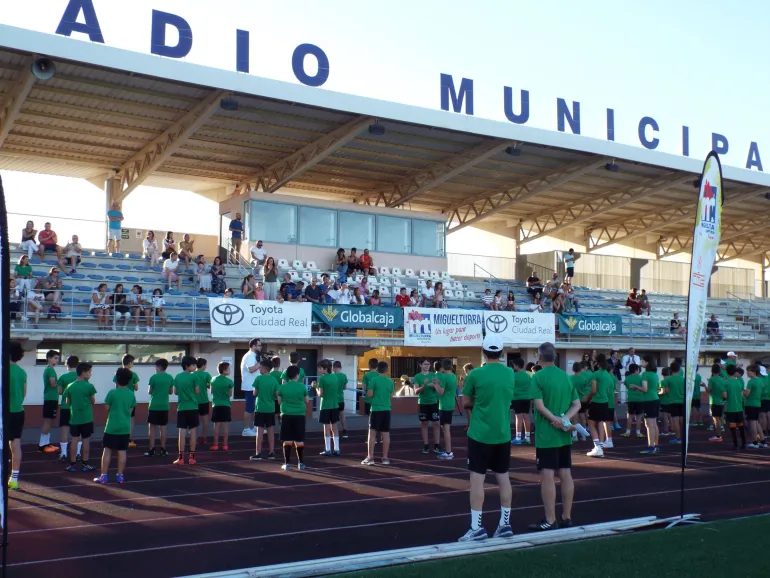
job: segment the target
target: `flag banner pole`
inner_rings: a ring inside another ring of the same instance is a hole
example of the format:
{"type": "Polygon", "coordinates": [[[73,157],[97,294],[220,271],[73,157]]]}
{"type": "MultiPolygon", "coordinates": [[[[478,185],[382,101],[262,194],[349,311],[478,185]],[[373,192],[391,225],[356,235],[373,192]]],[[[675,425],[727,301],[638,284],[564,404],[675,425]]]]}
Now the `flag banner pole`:
{"type": "Polygon", "coordinates": [[[721,164],[717,154],[713,151],[707,155],[701,177],[694,228],[688,296],[686,333],[687,337],[685,365],[685,410],[682,428],[681,480],[680,517],[684,517],[685,473],[689,441],[689,429],[692,399],[698,365],[701,341],[705,324],[706,310],[709,283],[721,235],[721,215],[724,196],[721,164]]]}
{"type": "Polygon", "coordinates": [[[5,424],[8,423],[10,396],[9,342],[10,338],[10,246],[8,236],[8,228],[6,207],[2,179],[0,175],[0,336],[0,444],[2,448],[2,461],[0,465],[0,479],[2,483],[2,490],[0,494],[0,523],[2,527],[2,578],[6,576],[7,555],[8,545],[7,539],[8,525],[7,521],[8,501],[8,483],[10,475],[10,450],[5,438],[5,424]]]}

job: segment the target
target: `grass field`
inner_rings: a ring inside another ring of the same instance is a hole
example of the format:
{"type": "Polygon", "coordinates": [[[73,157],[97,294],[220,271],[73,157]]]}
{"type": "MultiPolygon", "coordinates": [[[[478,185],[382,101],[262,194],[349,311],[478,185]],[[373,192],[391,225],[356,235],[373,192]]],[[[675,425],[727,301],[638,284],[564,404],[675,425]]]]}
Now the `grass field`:
{"type": "Polygon", "coordinates": [[[710,576],[727,576],[770,577],[770,556],[760,548],[756,551],[757,539],[770,533],[770,515],[735,520],[728,520],[668,530],[654,530],[614,537],[519,550],[447,559],[438,561],[339,575],[345,578],[361,577],[374,578],[423,578],[427,576],[440,576],[444,578],[482,576],[504,576],[522,572],[540,578],[612,578],[710,576]]]}

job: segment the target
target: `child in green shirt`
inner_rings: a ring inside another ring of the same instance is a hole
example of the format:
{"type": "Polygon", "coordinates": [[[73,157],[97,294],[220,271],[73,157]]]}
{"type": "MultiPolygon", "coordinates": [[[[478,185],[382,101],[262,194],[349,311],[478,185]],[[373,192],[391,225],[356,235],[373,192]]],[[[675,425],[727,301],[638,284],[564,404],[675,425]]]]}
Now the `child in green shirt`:
{"type": "MultiPolygon", "coordinates": [[[[59,394],[61,397],[61,401],[59,411],[59,425],[60,429],[59,433],[60,441],[60,461],[65,462],[68,458],[68,445],[70,432],[69,429],[71,414],[71,408],[66,402],[63,394],[69,384],[77,380],[76,368],[79,363],[79,357],[70,354],[66,361],[66,367],[69,370],[60,376],[57,381],[59,394]]],[[[80,455],[82,442],[78,442],[77,455],[80,455]]]]}
{"type": "Polygon", "coordinates": [[[168,419],[170,406],[169,397],[173,392],[174,378],[167,373],[168,363],[167,359],[158,359],[155,363],[155,374],[150,378],[148,392],[150,396],[150,401],[148,409],[148,415],[149,451],[144,454],[149,458],[155,455],[156,428],[160,430],[160,444],[159,455],[163,457],[169,454],[166,449],[168,419]]]}
{"type": "Polygon", "coordinates": [[[344,391],[347,387],[348,378],[342,371],[342,365],[340,361],[336,360],[332,364],[334,374],[338,380],[340,389],[339,402],[339,415],[342,428],[342,438],[348,438],[348,435],[346,427],[345,406],[344,391]]]}
{"type": "MultiPolygon", "coordinates": [[[[81,471],[86,472],[92,471],[96,468],[88,463],[90,452],[90,439],[94,432],[93,405],[95,401],[96,388],[89,382],[92,372],[92,364],[82,362],[76,367],[77,380],[66,387],[63,395],[67,404],[71,406],[70,430],[73,442],[78,438],[82,441],[81,458],[81,471]]],[[[70,465],[65,471],[76,472],[77,455],[75,443],[69,449],[70,465]]]]}
{"type": "Polygon", "coordinates": [[[231,372],[230,363],[226,362],[220,362],[217,367],[218,375],[211,383],[211,388],[213,407],[212,412],[213,434],[213,445],[209,448],[214,451],[219,450],[219,436],[221,430],[223,437],[223,444],[221,449],[228,452],[229,424],[231,421],[231,399],[234,386],[233,382],[229,377],[231,372]]]}
{"type": "Polygon", "coordinates": [[[193,375],[197,368],[197,359],[192,356],[184,356],[181,362],[183,372],[175,376],[174,383],[174,392],[178,398],[177,412],[178,446],[179,456],[173,463],[182,466],[185,462],[185,457],[186,442],[188,434],[190,439],[190,450],[187,464],[196,465],[195,453],[197,441],[197,432],[199,423],[198,404],[198,397],[199,391],[196,379],[193,375]]]}
{"type": "Polygon", "coordinates": [[[118,458],[116,482],[120,484],[124,483],[124,471],[127,459],[131,428],[131,414],[136,404],[136,400],[132,385],[134,378],[133,372],[127,368],[119,368],[115,375],[116,388],[109,391],[104,401],[107,412],[107,419],[103,441],[103,452],[101,462],[101,475],[93,480],[100,484],[108,483],[108,471],[113,450],[118,453],[118,458]]]}
{"type": "Polygon", "coordinates": [[[210,412],[208,391],[211,384],[211,375],[206,371],[207,367],[207,360],[203,358],[197,358],[197,370],[194,374],[198,391],[197,397],[200,428],[199,432],[201,445],[205,445],[209,422],[209,416],[210,412]]]}
{"type": "Polygon", "coordinates": [[[25,415],[23,403],[27,393],[27,373],[17,364],[24,356],[22,345],[18,342],[10,342],[9,347],[9,356],[10,362],[9,375],[10,379],[9,388],[9,421],[6,432],[9,442],[11,454],[11,475],[8,481],[8,490],[18,490],[18,480],[22,456],[21,439],[24,425],[25,415]]]}

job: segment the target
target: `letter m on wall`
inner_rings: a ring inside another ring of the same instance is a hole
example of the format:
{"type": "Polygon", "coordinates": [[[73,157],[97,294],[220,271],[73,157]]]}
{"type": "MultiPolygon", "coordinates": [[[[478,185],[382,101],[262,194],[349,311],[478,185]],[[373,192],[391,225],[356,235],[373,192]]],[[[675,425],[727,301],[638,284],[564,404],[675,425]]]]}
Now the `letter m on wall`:
{"type": "Polygon", "coordinates": [[[473,80],[464,78],[461,80],[459,90],[456,89],[452,75],[441,73],[441,109],[445,111],[450,111],[450,100],[453,111],[457,113],[462,112],[463,104],[465,104],[465,114],[470,115],[474,115],[473,100],[473,80]]]}

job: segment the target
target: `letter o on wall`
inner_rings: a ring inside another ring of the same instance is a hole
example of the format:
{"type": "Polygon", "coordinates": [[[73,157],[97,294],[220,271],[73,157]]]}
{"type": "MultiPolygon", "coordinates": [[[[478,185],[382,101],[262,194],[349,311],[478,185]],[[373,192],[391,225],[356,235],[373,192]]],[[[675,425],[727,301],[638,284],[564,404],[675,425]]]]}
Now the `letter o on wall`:
{"type": "Polygon", "coordinates": [[[330,69],[329,59],[323,50],[319,47],[315,45],[306,43],[298,46],[294,51],[292,58],[292,68],[296,78],[303,84],[309,86],[318,87],[323,85],[328,80],[330,69]],[[306,73],[304,65],[305,59],[309,54],[316,58],[318,65],[318,70],[315,76],[311,76],[306,73]]]}

